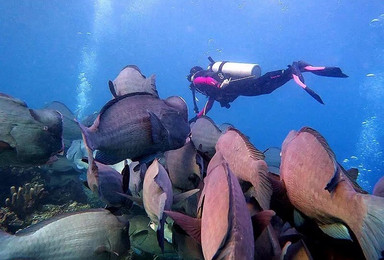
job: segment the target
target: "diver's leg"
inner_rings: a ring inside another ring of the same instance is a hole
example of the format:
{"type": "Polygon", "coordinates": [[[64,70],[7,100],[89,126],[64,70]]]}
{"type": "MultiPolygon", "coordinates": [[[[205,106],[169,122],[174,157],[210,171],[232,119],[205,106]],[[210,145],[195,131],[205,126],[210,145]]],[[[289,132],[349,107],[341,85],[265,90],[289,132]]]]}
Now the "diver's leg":
{"type": "Polygon", "coordinates": [[[246,81],[242,84],[238,86],[238,94],[244,96],[256,96],[265,94],[269,94],[289,81],[292,77],[292,72],[291,68],[284,70],[278,70],[269,72],[258,78],[246,81]]]}

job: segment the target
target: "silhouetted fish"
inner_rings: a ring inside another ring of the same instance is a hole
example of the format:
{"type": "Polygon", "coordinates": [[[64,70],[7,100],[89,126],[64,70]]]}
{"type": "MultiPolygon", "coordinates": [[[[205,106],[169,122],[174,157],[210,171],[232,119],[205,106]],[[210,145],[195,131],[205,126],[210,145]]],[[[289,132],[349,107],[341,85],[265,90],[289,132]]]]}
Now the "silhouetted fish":
{"type": "Polygon", "coordinates": [[[304,126],[299,132],[291,131],[284,141],[282,148],[281,177],[286,187],[288,196],[293,205],[301,212],[316,222],[322,231],[336,238],[351,239],[346,225],[350,228],[356,237],[367,259],[379,259],[384,249],[384,198],[357,193],[349,180],[339,168],[334,154],[323,137],[313,129],[304,126]]]}
{"type": "Polygon", "coordinates": [[[70,147],[72,141],[74,140],[81,139],[81,132],[79,127],[75,120],[75,116],[69,108],[64,104],[58,101],[54,101],[43,107],[46,109],[56,110],[56,111],[60,112],[63,118],[63,137],[65,145],[65,147],[70,147]]]}
{"type": "Polygon", "coordinates": [[[121,96],[132,93],[141,92],[145,92],[153,95],[158,96],[156,88],[155,79],[155,75],[151,75],[148,79],[143,75],[138,67],[134,65],[128,65],[121,70],[119,74],[113,82],[109,80],[109,87],[111,92],[114,97],[121,96]]]}
{"type": "Polygon", "coordinates": [[[41,109],[39,110],[29,109],[25,103],[8,95],[0,93],[0,166],[26,166],[41,165],[51,161],[53,156],[64,150],[62,139],[62,117],[60,113],[53,110],[41,109]]]}
{"type": "Polygon", "coordinates": [[[379,180],[375,185],[373,191],[373,195],[377,196],[384,197],[384,175],[383,177],[379,179],[379,180]]]}
{"type": "Polygon", "coordinates": [[[277,147],[271,147],[267,149],[263,152],[263,153],[265,157],[265,162],[267,163],[268,167],[268,171],[275,174],[279,174],[280,172],[280,165],[281,159],[280,157],[281,149],[277,147]]]}
{"type": "Polygon", "coordinates": [[[221,155],[218,151],[211,161],[208,167],[208,174],[204,181],[205,185],[200,198],[199,207],[198,211],[201,218],[193,218],[178,212],[166,212],[180,226],[191,236],[201,243],[204,259],[253,259],[254,255],[254,243],[251,218],[241,189],[236,177],[231,171],[221,155]]]}
{"type": "Polygon", "coordinates": [[[173,198],[172,185],[169,179],[168,174],[161,164],[155,159],[151,165],[148,168],[145,174],[143,186],[143,204],[146,212],[148,216],[151,220],[157,227],[157,235],[159,246],[163,252],[164,246],[164,225],[166,217],[164,214],[164,210],[170,210],[173,202],[173,198]]]}
{"type": "Polygon", "coordinates": [[[187,142],[184,146],[178,149],[165,152],[166,168],[168,170],[169,176],[173,186],[179,189],[185,190],[189,190],[193,189],[197,187],[202,177],[201,174],[201,170],[197,162],[203,160],[199,156],[194,146],[191,142],[187,142]]]}
{"type": "Polygon", "coordinates": [[[88,147],[94,150],[98,150],[96,160],[105,164],[114,164],[128,158],[133,160],[137,160],[155,153],[180,148],[185,142],[186,138],[189,133],[189,126],[187,120],[187,108],[185,103],[180,97],[170,97],[165,100],[159,99],[152,95],[145,93],[141,93],[133,95],[130,94],[113,99],[104,106],[94,123],[89,129],[80,124],[82,130],[88,147]]]}
{"type": "Polygon", "coordinates": [[[117,259],[117,257],[126,254],[130,246],[130,242],[128,234],[129,222],[113,215],[109,211],[102,209],[94,209],[82,212],[66,214],[45,221],[16,233],[16,235],[10,235],[0,231],[0,259],[4,260],[17,259],[53,259],[57,260],[66,259],[117,259]]]}
{"type": "Polygon", "coordinates": [[[253,191],[255,198],[263,210],[269,209],[270,200],[272,193],[272,188],[267,176],[268,172],[268,167],[264,160],[264,156],[262,152],[256,149],[241,132],[234,128],[230,128],[225,133],[221,135],[216,144],[216,151],[220,152],[229,166],[232,172],[236,175],[239,180],[251,183],[254,188],[253,191]]]}

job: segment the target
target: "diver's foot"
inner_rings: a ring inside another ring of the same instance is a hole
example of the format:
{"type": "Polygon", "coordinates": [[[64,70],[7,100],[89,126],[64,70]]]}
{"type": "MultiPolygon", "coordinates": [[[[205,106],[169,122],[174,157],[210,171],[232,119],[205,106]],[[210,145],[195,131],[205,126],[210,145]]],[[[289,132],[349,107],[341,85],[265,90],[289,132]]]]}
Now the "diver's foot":
{"type": "Polygon", "coordinates": [[[339,67],[333,67],[317,66],[313,66],[310,64],[303,61],[298,61],[297,64],[298,68],[303,72],[310,72],[317,75],[321,76],[334,77],[339,77],[343,78],[348,77],[347,75],[343,73],[339,67]]]}

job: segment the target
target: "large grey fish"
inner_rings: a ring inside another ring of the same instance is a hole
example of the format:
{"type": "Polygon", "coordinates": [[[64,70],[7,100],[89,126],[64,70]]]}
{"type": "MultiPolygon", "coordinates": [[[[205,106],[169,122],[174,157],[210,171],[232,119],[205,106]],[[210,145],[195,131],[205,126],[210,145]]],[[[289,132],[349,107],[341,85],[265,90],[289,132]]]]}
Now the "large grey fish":
{"type": "Polygon", "coordinates": [[[186,138],[189,133],[189,126],[187,120],[187,108],[185,102],[182,98],[174,96],[163,100],[147,93],[138,93],[134,94],[129,94],[113,99],[104,106],[94,123],[89,129],[80,124],[87,146],[93,150],[98,150],[96,157],[97,161],[106,164],[114,164],[128,158],[133,160],[137,160],[155,153],[180,148],[185,142],[186,138]]]}
{"type": "Polygon", "coordinates": [[[74,114],[66,105],[61,102],[57,101],[53,101],[44,107],[46,109],[56,110],[56,111],[60,112],[63,118],[63,137],[65,145],[65,147],[69,147],[70,146],[72,141],[74,140],[81,139],[81,133],[80,129],[78,125],[74,119],[76,118],[74,114]]]}
{"type": "Polygon", "coordinates": [[[207,176],[204,180],[204,188],[200,197],[199,207],[198,212],[200,212],[198,218],[193,218],[178,212],[166,212],[180,226],[191,236],[201,243],[204,259],[254,259],[254,241],[251,217],[247,207],[246,202],[239,183],[236,177],[231,171],[219,151],[216,153],[208,166],[208,172],[207,176]]]}
{"type": "Polygon", "coordinates": [[[335,155],[324,138],[315,130],[305,126],[297,132],[292,130],[283,142],[280,172],[280,176],[285,185],[289,199],[296,209],[316,222],[323,232],[335,238],[351,239],[349,229],[353,232],[362,249],[366,259],[381,259],[384,249],[384,198],[356,192],[351,182],[342,171],[336,161],[335,155]]]}
{"type": "Polygon", "coordinates": [[[116,259],[120,256],[125,255],[130,247],[129,233],[129,222],[113,215],[108,210],[100,209],[94,209],[82,212],[67,214],[44,221],[38,224],[25,229],[13,235],[8,234],[4,232],[0,233],[0,260],[22,259],[56,260],[69,259],[116,259]]]}
{"type": "Polygon", "coordinates": [[[220,151],[225,160],[228,164],[232,172],[236,175],[239,180],[251,183],[253,187],[253,195],[263,210],[269,209],[270,200],[272,195],[272,187],[268,179],[268,168],[265,162],[263,153],[255,148],[249,141],[238,129],[231,128],[221,135],[216,144],[216,151],[220,151]]]}
{"type": "Polygon", "coordinates": [[[210,158],[212,158],[216,151],[215,148],[216,143],[222,132],[218,127],[213,121],[212,119],[206,116],[202,116],[197,119],[191,127],[191,139],[197,150],[201,152],[210,158]]]}
{"type": "Polygon", "coordinates": [[[53,156],[64,150],[62,139],[62,117],[60,113],[53,110],[41,109],[39,110],[29,109],[26,104],[18,99],[9,96],[5,94],[0,93],[0,166],[28,166],[41,165],[51,161],[53,156]]]}
{"type": "Polygon", "coordinates": [[[189,190],[193,189],[197,187],[202,177],[201,170],[199,165],[202,160],[196,150],[192,142],[187,142],[184,146],[178,149],[168,151],[164,153],[166,163],[165,164],[169,174],[169,176],[173,186],[176,188],[184,190],[189,190]]]}
{"type": "Polygon", "coordinates": [[[143,186],[143,200],[144,208],[148,216],[151,220],[157,227],[157,236],[159,245],[162,250],[164,249],[164,225],[166,217],[164,214],[164,210],[170,210],[173,202],[173,196],[172,185],[170,180],[168,174],[162,165],[155,159],[151,165],[148,168],[145,174],[143,186]]]}
{"type": "Polygon", "coordinates": [[[140,70],[136,65],[128,65],[121,70],[119,74],[113,82],[109,80],[109,87],[111,92],[114,97],[121,96],[132,93],[141,92],[145,92],[153,95],[158,96],[158,93],[156,89],[155,79],[155,75],[151,75],[148,79],[143,75],[140,70]]]}

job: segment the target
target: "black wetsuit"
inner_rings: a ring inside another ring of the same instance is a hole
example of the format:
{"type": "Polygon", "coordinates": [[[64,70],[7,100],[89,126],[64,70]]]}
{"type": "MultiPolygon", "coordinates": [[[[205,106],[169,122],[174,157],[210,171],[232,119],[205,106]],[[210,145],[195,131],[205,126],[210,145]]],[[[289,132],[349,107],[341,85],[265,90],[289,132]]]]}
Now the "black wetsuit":
{"type": "Polygon", "coordinates": [[[197,106],[195,100],[195,90],[220,103],[222,107],[226,107],[229,108],[229,103],[233,101],[240,96],[256,96],[265,94],[269,94],[286,83],[293,78],[297,84],[298,84],[309,94],[319,102],[323,104],[323,102],[320,97],[315,92],[305,85],[301,72],[311,72],[317,75],[332,77],[348,77],[337,67],[314,67],[305,62],[299,61],[300,62],[295,62],[285,70],[278,70],[269,72],[259,77],[254,77],[252,76],[239,78],[231,77],[232,76],[221,72],[214,72],[210,70],[203,70],[196,72],[193,76],[194,79],[201,77],[214,79],[218,84],[195,84],[195,79],[191,85],[196,112],[197,106]],[[220,87],[220,84],[226,79],[231,79],[228,85],[220,87]]]}

